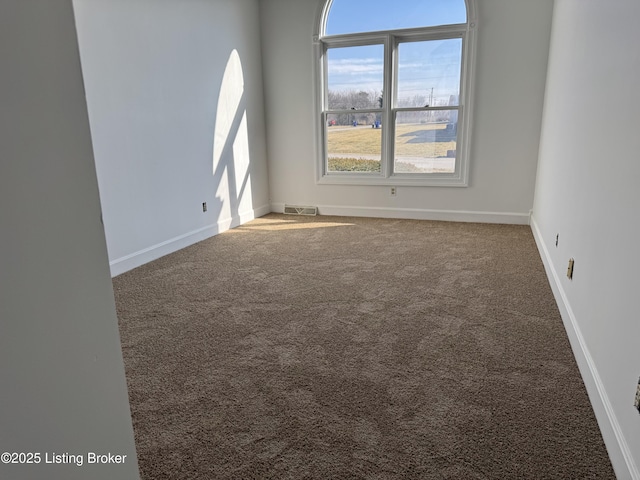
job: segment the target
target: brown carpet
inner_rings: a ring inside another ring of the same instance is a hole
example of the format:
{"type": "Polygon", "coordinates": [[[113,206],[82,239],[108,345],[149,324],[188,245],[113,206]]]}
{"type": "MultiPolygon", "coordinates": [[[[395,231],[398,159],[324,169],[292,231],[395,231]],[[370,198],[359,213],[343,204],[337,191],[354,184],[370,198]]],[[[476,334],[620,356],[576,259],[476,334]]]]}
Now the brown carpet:
{"type": "Polygon", "coordinates": [[[615,478],[529,227],[341,217],[301,217],[272,214],[114,278],[114,284],[141,475],[144,480],[183,479],[609,479],[615,478]]]}

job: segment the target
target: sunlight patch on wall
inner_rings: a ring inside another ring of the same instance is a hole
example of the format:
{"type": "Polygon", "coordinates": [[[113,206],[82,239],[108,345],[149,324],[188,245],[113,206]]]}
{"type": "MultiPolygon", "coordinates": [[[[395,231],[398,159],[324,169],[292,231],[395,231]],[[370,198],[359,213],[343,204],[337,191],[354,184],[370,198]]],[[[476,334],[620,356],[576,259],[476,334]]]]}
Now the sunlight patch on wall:
{"type": "Polygon", "coordinates": [[[212,169],[217,188],[216,195],[222,202],[221,218],[233,218],[252,209],[252,196],[250,180],[250,153],[243,69],[239,53],[234,49],[230,54],[223,77],[219,94],[215,122],[212,169]]]}
{"type": "Polygon", "coordinates": [[[225,69],[218,100],[215,129],[213,152],[213,173],[216,174],[216,168],[221,161],[234,121],[241,104],[244,92],[244,79],[241,61],[237,50],[233,50],[231,53],[225,69]]]}
{"type": "Polygon", "coordinates": [[[233,145],[233,154],[235,170],[235,189],[238,194],[238,201],[240,205],[240,212],[252,207],[251,187],[247,183],[249,182],[250,174],[249,170],[250,166],[250,158],[248,129],[246,109],[243,113],[239,128],[236,135],[233,145]]]}

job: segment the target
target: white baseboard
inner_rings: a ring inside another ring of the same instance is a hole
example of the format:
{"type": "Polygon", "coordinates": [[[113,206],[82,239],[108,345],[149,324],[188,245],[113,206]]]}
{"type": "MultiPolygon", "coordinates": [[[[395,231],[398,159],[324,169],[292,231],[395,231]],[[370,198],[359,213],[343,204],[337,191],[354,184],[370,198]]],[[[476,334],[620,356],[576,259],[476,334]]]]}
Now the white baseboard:
{"type": "Polygon", "coordinates": [[[271,212],[271,205],[266,205],[250,211],[242,213],[235,217],[219,221],[215,224],[207,226],[201,228],[170,239],[117,259],[110,261],[111,276],[114,277],[132,269],[184,248],[238,226],[271,212]]]}
{"type": "Polygon", "coordinates": [[[548,249],[533,215],[531,221],[532,231],[539,251],[570,342],[575,357],[584,382],[613,467],[618,479],[640,480],[640,473],[625,439],[595,364],[561,283],[559,274],[554,267],[548,249]]]}
{"type": "MultiPolygon", "coordinates": [[[[396,218],[418,220],[429,220],[463,222],[492,223],[506,224],[529,225],[530,213],[475,212],[471,211],[440,210],[404,208],[364,207],[346,206],[316,205],[320,215],[350,216],[361,217],[396,218]]],[[[284,203],[273,203],[271,207],[272,211],[280,213],[284,212],[284,203]]]]}

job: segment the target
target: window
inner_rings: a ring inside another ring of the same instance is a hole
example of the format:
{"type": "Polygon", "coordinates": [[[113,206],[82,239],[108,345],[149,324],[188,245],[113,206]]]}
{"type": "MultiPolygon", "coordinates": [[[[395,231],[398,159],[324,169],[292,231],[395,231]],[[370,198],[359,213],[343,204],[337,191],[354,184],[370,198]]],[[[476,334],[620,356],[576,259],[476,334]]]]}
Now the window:
{"type": "Polygon", "coordinates": [[[318,179],[320,183],[342,184],[467,186],[468,173],[474,41],[476,26],[473,0],[406,0],[399,2],[392,0],[328,0],[321,14],[316,39],[317,68],[318,142],[318,179]]]}

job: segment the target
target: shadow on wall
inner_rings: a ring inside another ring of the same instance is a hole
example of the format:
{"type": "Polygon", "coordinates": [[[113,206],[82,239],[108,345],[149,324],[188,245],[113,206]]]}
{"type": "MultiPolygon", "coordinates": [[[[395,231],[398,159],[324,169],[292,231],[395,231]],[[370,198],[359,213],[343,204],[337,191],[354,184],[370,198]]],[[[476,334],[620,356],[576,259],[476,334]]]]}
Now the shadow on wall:
{"type": "Polygon", "coordinates": [[[239,53],[234,49],[230,55],[225,70],[218,99],[213,142],[213,159],[212,168],[214,180],[217,189],[216,198],[219,204],[214,207],[219,210],[217,214],[219,221],[230,220],[234,223],[238,222],[240,216],[252,211],[253,207],[250,174],[250,157],[243,69],[239,53]]]}

